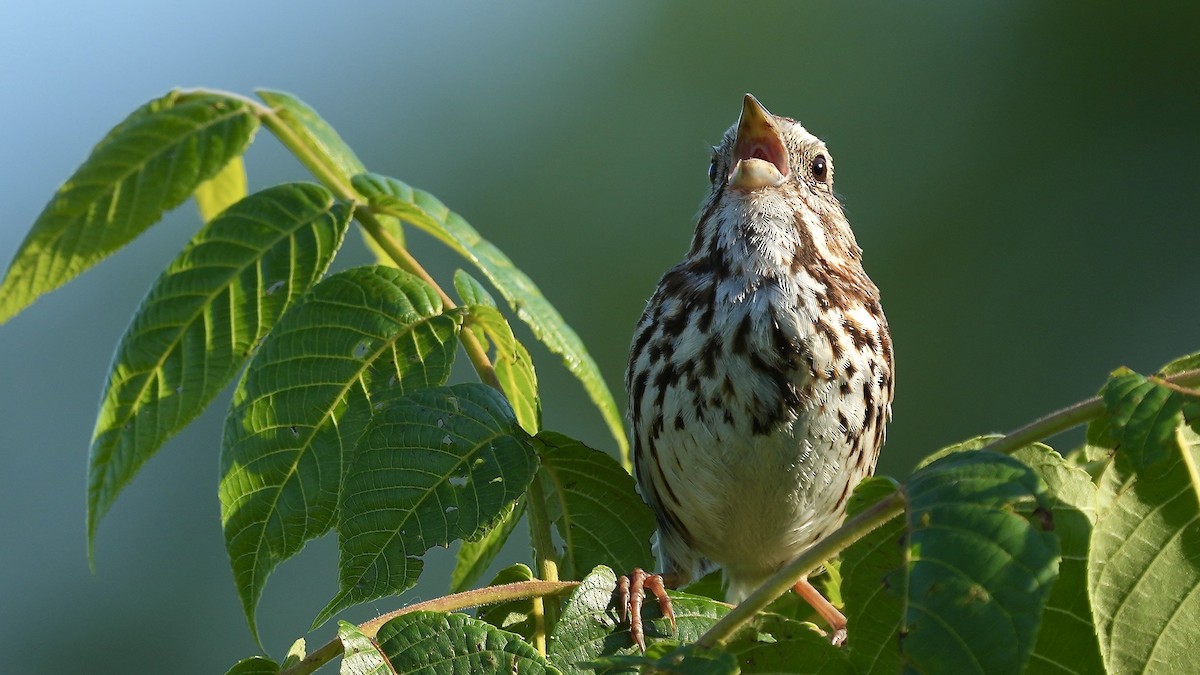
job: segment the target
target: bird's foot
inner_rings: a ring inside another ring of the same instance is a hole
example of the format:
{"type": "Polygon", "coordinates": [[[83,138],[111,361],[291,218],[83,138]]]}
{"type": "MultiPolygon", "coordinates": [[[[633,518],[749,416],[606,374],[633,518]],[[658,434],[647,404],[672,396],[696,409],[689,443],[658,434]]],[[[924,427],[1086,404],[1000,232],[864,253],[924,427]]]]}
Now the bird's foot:
{"type": "Polygon", "coordinates": [[[643,623],[641,612],[646,590],[650,591],[657,599],[661,613],[670,621],[673,633],[676,632],[676,622],[671,600],[667,594],[663,575],[646,573],[642,568],[635,568],[630,574],[619,578],[616,593],[616,602],[620,621],[623,625],[628,619],[631,638],[643,653],[646,649],[643,623]]]}

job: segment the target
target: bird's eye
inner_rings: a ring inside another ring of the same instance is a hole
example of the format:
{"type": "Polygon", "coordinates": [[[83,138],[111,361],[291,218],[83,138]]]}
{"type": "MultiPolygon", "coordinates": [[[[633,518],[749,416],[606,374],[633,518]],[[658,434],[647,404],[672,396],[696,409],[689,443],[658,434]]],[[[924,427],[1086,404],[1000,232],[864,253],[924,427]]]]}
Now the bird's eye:
{"type": "Polygon", "coordinates": [[[811,171],[814,179],[820,182],[826,182],[828,175],[828,163],[826,158],[823,154],[819,154],[812,160],[811,171]]]}
{"type": "Polygon", "coordinates": [[[710,165],[708,171],[708,176],[711,183],[716,181],[718,169],[718,164],[716,155],[714,154],[710,162],[710,165]]]}

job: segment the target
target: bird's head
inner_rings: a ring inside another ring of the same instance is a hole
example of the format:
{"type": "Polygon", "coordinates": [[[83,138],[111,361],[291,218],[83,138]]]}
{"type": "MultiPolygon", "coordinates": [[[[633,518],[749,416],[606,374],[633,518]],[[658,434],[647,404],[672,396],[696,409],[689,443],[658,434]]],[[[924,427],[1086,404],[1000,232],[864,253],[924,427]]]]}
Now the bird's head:
{"type": "Polygon", "coordinates": [[[740,193],[753,193],[759,191],[796,191],[813,198],[833,198],[833,163],[825,144],[794,119],[773,115],[750,94],[745,94],[740,119],[726,133],[722,142],[714,148],[709,173],[713,193],[730,190],[740,193]]]}

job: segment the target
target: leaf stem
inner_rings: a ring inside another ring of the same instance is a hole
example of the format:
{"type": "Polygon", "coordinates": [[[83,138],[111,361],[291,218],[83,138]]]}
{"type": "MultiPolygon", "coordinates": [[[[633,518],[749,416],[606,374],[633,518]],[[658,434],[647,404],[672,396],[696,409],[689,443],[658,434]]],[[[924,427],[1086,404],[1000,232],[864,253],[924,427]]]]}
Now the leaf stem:
{"type": "MultiPolygon", "coordinates": [[[[374,639],[382,625],[393,618],[416,611],[452,612],[473,607],[560,594],[575,588],[580,584],[575,581],[555,581],[535,580],[487,587],[441,597],[407,606],[360,624],[358,628],[366,637],[374,639]]],[[[344,648],[340,639],[334,638],[294,666],[280,671],[280,675],[308,675],[343,653],[344,648]]]]}
{"type": "MultiPolygon", "coordinates": [[[[546,509],[546,500],[539,473],[530,484],[526,501],[531,536],[538,576],[547,581],[555,583],[558,579],[558,563],[552,537],[550,521],[546,509]]],[[[532,614],[535,622],[534,645],[543,656],[546,654],[547,638],[557,620],[557,606],[552,603],[546,603],[538,596],[534,601],[532,614]]]]}
{"type": "MultiPolygon", "coordinates": [[[[355,218],[366,231],[392,259],[399,268],[418,277],[434,289],[447,309],[453,309],[457,305],[421,264],[398,242],[385,229],[370,211],[359,203],[359,196],[349,184],[337,172],[326,158],[313,151],[276,113],[274,109],[252,99],[228,92],[218,91],[213,93],[238,99],[250,105],[268,129],[320,182],[338,197],[355,205],[355,218]]],[[[502,391],[501,385],[484,347],[470,330],[461,330],[458,336],[469,359],[482,382],[502,391]]]]}

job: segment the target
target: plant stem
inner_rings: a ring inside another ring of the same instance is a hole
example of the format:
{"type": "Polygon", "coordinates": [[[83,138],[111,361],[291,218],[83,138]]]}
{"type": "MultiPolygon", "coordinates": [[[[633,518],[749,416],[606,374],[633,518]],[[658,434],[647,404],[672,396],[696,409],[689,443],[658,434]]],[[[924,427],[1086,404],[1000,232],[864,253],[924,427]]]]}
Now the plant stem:
{"type": "MultiPolygon", "coordinates": [[[[718,646],[726,641],[759,612],[823,562],[833,557],[877,527],[903,512],[905,502],[903,487],[891,496],[873,505],[849,520],[827,537],[808,549],[792,562],[774,575],[697,640],[697,644],[706,648],[718,646]]],[[[1006,454],[1099,417],[1104,411],[1104,400],[1098,396],[1072,405],[1039,419],[1004,436],[981,448],[1006,454]]],[[[1168,377],[1155,379],[1177,391],[1188,391],[1180,388],[1200,384],[1200,368],[1168,377]]]]}
{"type": "MultiPolygon", "coordinates": [[[[446,309],[453,309],[457,305],[421,264],[398,242],[391,236],[370,211],[358,204],[359,196],[325,158],[317,154],[282,121],[274,110],[252,99],[225,92],[214,92],[221,95],[239,99],[252,106],[263,123],[276,137],[319,181],[339,198],[355,205],[355,217],[365,230],[401,269],[419,278],[435,290],[446,309]]],[[[459,339],[482,382],[502,391],[499,380],[483,346],[471,330],[460,330],[459,339]]]]}
{"type": "MultiPolygon", "coordinates": [[[[416,611],[450,612],[483,605],[555,595],[574,589],[580,583],[573,581],[551,581],[535,580],[487,587],[450,595],[411,605],[383,615],[359,625],[359,630],[369,638],[374,638],[382,625],[393,618],[416,611]]],[[[313,672],[343,652],[343,646],[339,638],[335,638],[310,654],[295,666],[281,671],[279,675],[306,675],[313,672]]]]}
{"type": "MultiPolygon", "coordinates": [[[[540,475],[535,476],[528,489],[526,504],[538,576],[543,580],[553,582],[558,580],[558,564],[552,538],[550,521],[545,506],[546,502],[540,475]]],[[[535,623],[534,645],[542,655],[546,654],[547,638],[557,620],[557,606],[552,603],[546,603],[539,597],[534,599],[533,615],[535,623]]]]}

